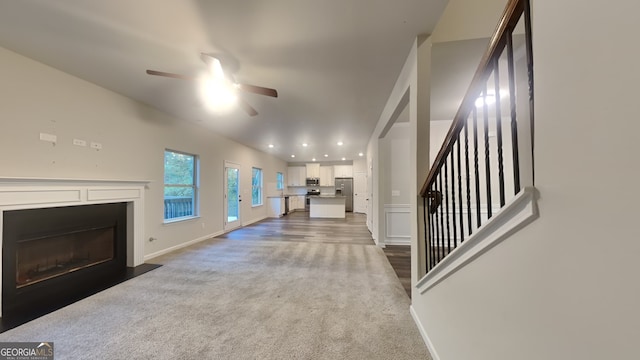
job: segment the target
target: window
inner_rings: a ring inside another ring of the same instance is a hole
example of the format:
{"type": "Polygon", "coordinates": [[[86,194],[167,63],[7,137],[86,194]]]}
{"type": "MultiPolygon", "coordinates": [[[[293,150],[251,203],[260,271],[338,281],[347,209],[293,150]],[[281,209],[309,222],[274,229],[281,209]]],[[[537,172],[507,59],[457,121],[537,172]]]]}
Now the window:
{"type": "Polygon", "coordinates": [[[258,168],[252,168],[252,205],[257,206],[262,205],[262,170],[258,168]]]}
{"type": "Polygon", "coordinates": [[[169,150],[165,150],[164,171],[164,220],[170,220],[197,216],[198,202],[198,179],[197,175],[198,165],[198,156],[169,150]]]}
{"type": "Polygon", "coordinates": [[[284,176],[282,172],[277,172],[277,190],[283,190],[284,188],[284,176]]]}

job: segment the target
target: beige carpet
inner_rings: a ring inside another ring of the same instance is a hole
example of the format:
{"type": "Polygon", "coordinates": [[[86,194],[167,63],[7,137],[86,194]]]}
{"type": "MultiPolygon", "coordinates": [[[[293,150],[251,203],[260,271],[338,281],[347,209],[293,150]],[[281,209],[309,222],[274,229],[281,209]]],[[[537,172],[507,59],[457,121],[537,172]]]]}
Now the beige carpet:
{"type": "Polygon", "coordinates": [[[164,266],[0,335],[0,341],[54,341],[56,359],[431,359],[409,312],[409,300],[382,250],[373,245],[257,240],[212,239],[154,260],[164,266]]]}

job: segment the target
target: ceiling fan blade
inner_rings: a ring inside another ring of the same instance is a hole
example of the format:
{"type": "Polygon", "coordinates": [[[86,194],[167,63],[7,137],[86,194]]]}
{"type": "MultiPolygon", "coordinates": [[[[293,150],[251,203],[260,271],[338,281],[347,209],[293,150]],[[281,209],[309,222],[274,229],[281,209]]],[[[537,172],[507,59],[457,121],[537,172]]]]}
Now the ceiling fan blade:
{"type": "Polygon", "coordinates": [[[153,70],[146,70],[146,73],[150,75],[160,76],[179,79],[186,80],[195,80],[195,77],[172,73],[164,72],[153,70]]]}
{"type": "Polygon", "coordinates": [[[275,89],[246,84],[237,84],[240,90],[247,92],[274,97],[278,98],[278,93],[275,89]]]}
{"type": "Polygon", "coordinates": [[[239,98],[236,100],[238,101],[238,105],[250,116],[255,116],[258,114],[256,110],[244,100],[239,98]]]}

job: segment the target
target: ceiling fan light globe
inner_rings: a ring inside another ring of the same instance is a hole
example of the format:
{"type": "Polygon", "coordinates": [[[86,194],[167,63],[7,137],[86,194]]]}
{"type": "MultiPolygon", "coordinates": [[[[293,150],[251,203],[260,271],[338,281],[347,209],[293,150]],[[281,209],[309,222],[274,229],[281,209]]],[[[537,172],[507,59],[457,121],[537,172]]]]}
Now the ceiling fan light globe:
{"type": "Polygon", "coordinates": [[[205,76],[201,78],[200,85],[200,95],[204,103],[209,110],[215,112],[222,112],[229,111],[237,102],[237,95],[235,89],[232,84],[222,78],[218,78],[209,76],[205,76]]]}

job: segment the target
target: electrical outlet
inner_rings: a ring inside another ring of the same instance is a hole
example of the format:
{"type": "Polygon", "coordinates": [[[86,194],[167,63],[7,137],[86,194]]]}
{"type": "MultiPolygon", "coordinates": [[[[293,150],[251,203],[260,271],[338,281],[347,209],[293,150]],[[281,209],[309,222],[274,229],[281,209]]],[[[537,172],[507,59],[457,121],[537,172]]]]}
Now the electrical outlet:
{"type": "Polygon", "coordinates": [[[98,150],[102,149],[102,144],[100,143],[95,142],[91,142],[90,147],[94,149],[98,150]]]}

